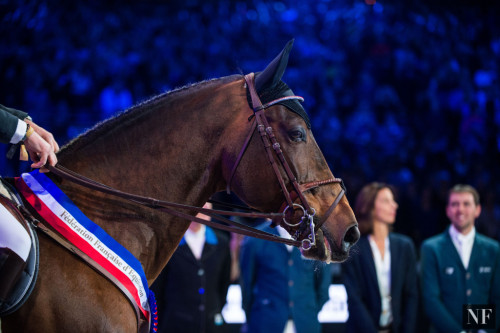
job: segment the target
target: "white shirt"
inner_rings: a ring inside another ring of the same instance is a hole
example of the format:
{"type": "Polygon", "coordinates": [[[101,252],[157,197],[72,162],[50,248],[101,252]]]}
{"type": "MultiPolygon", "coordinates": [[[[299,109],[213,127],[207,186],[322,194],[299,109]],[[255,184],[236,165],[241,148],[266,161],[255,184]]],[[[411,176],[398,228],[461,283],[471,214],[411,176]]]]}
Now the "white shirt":
{"type": "MultiPolygon", "coordinates": [[[[280,237],[288,239],[292,239],[292,238],[288,232],[282,227],[281,226],[277,226],[276,228],[280,236],[280,237]]],[[[290,252],[293,250],[293,247],[294,246],[285,244],[289,253],[290,252]]]]}
{"type": "Polygon", "coordinates": [[[193,230],[188,229],[185,234],[184,237],[187,243],[196,259],[200,259],[201,257],[205,241],[205,236],[206,226],[201,224],[201,228],[196,232],[192,231],[193,230]]]}
{"type": "MultiPolygon", "coordinates": [[[[285,327],[283,333],[296,333],[296,328],[294,323],[292,319],[289,319],[287,322],[285,327]]],[[[288,239],[292,239],[292,238],[288,232],[282,227],[281,226],[277,226],[276,228],[280,236],[280,237],[288,239]]],[[[289,253],[293,250],[293,246],[285,244],[285,245],[287,249],[289,253]]]]}
{"type": "Polygon", "coordinates": [[[15,132],[14,133],[10,140],[10,143],[15,144],[16,144],[22,140],[26,133],[27,129],[27,124],[25,121],[18,119],[18,120],[15,132]]]}
{"type": "Polygon", "coordinates": [[[469,264],[470,258],[471,253],[474,242],[476,232],[474,226],[471,231],[466,235],[461,234],[452,224],[449,229],[449,233],[453,243],[458,252],[464,266],[466,270],[469,264]]]}
{"type": "Polygon", "coordinates": [[[381,313],[379,321],[380,327],[385,327],[392,323],[393,317],[392,318],[391,297],[391,256],[388,237],[385,238],[385,245],[384,256],[383,260],[377,245],[370,234],[368,237],[374,260],[376,271],[379,290],[381,298],[381,313]]]}

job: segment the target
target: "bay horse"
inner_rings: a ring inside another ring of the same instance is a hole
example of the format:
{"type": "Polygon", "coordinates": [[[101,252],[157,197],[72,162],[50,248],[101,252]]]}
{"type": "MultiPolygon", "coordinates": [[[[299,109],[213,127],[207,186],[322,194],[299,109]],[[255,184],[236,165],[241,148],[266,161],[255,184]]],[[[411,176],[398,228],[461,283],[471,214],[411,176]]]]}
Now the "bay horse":
{"type": "MultiPolygon", "coordinates": [[[[254,118],[247,82],[241,75],[232,75],[191,85],[159,95],[97,125],[62,148],[58,155],[59,164],[87,177],[119,190],[168,201],[200,207],[215,193],[229,188],[248,206],[264,212],[283,211],[284,194],[262,145],[259,135],[248,136],[254,118]],[[247,144],[241,149],[247,138],[247,144]]],[[[37,282],[32,294],[25,304],[16,312],[2,319],[2,333],[17,332],[138,332],[138,326],[134,311],[122,293],[111,283],[77,257],[43,234],[39,233],[40,262],[37,282]]],[[[81,211],[133,254],[142,264],[148,283],[152,284],[166,264],[188,228],[188,221],[100,192],[86,188],[50,173],[48,177],[79,207],[81,211]]],[[[317,241],[311,249],[303,251],[305,257],[326,261],[344,261],[348,256],[349,250],[359,237],[356,219],[339,182],[328,182],[303,191],[303,196],[315,213],[314,220],[325,217],[321,226],[313,233],[317,241]]],[[[298,183],[304,184],[334,178],[312,134],[308,117],[297,105],[279,101],[265,109],[265,117],[282,149],[283,155],[298,183]]],[[[255,89],[261,97],[283,85],[281,78],[285,70],[292,42],[264,70],[256,74],[255,89]]],[[[293,180],[283,167],[277,167],[286,187],[290,190],[293,180]]],[[[292,235],[296,230],[295,223],[284,226],[292,235]]],[[[281,94],[287,96],[290,92],[288,87],[281,94]]]]}

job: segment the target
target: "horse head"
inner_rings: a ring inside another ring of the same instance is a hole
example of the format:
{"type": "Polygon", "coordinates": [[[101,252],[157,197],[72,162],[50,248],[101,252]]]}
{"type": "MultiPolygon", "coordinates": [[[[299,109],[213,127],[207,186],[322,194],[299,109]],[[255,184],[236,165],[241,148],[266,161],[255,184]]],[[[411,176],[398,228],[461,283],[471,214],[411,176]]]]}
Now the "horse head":
{"type": "MultiPolygon", "coordinates": [[[[309,118],[298,98],[282,99],[294,95],[292,90],[281,80],[285,71],[293,41],[290,41],[276,58],[263,71],[256,74],[254,86],[263,105],[270,102],[271,106],[265,110],[265,117],[278,144],[278,152],[264,151],[262,137],[271,134],[251,129],[261,134],[252,136],[247,147],[242,148],[244,155],[238,167],[228,181],[233,191],[247,204],[260,210],[287,212],[283,221],[275,220],[275,224],[280,224],[295,238],[299,240],[306,238],[313,239],[313,246],[308,249],[302,248],[303,255],[309,258],[327,261],[342,261],[347,258],[351,247],[359,238],[359,232],[354,214],[344,194],[343,184],[338,178],[334,178],[323,155],[314,138],[309,118]],[[283,164],[279,166],[279,173],[286,188],[281,187],[271,164],[280,160],[279,149],[288,167],[283,164]],[[317,228],[310,229],[310,222],[317,228]],[[293,184],[295,179],[298,187],[293,184]],[[285,200],[287,194],[289,199],[285,200]]],[[[249,106],[253,103],[248,92],[249,106]]]]}

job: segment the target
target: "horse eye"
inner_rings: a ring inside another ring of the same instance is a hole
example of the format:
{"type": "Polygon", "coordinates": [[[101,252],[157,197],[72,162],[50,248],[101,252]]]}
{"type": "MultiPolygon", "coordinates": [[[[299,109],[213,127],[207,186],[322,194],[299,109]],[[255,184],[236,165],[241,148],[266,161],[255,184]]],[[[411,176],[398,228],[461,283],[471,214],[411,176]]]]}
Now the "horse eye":
{"type": "Polygon", "coordinates": [[[288,133],[291,140],[295,142],[305,141],[306,136],[304,130],[301,128],[297,128],[292,130],[288,133]]]}

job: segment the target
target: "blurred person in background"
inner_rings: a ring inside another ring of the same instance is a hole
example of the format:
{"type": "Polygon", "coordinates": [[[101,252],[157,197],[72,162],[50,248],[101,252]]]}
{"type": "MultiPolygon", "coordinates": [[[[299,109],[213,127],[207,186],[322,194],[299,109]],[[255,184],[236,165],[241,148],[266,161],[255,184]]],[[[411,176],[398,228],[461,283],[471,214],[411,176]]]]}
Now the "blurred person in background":
{"type": "Polygon", "coordinates": [[[500,247],[497,241],[477,233],[475,227],[475,222],[481,213],[481,208],[479,195],[476,189],[469,185],[457,184],[448,191],[448,202],[446,206],[446,214],[451,222],[449,228],[442,233],[424,241],[421,248],[421,270],[422,298],[425,311],[431,323],[430,333],[438,332],[447,333],[468,331],[463,327],[463,305],[469,304],[484,305],[496,305],[496,328],[491,330],[484,330],[480,329],[476,332],[497,332],[500,324],[499,316],[500,298],[500,247]]]}
{"type": "MultiPolygon", "coordinates": [[[[240,250],[240,282],[242,293],[242,306],[246,316],[246,322],[242,327],[242,332],[253,333],[280,333],[284,332],[309,333],[321,333],[321,325],[318,320],[318,314],[329,297],[328,291],[331,280],[330,266],[324,263],[303,258],[298,248],[283,244],[255,238],[245,237],[240,250]]],[[[276,228],[266,227],[262,230],[286,238],[291,238],[286,230],[278,225],[276,228]]]]}
{"type": "Polygon", "coordinates": [[[394,198],[394,192],[388,184],[373,182],[364,186],[357,196],[354,209],[359,225],[359,229],[362,236],[354,247],[350,258],[342,264],[342,274],[348,297],[348,306],[349,316],[346,326],[346,333],[375,333],[379,332],[410,333],[416,332],[418,305],[418,292],[416,251],[413,242],[409,237],[392,232],[392,227],[395,222],[398,205],[394,198]]]}
{"type": "MultiPolygon", "coordinates": [[[[201,224],[192,221],[189,227],[169,262],[152,285],[152,289],[156,295],[158,311],[158,332],[213,333],[227,332],[227,327],[222,316],[222,310],[226,302],[227,291],[230,284],[231,259],[228,235],[201,224]]],[[[212,209],[212,203],[205,203],[204,208],[212,209]]],[[[206,215],[199,213],[197,217],[207,219],[206,215]]]]}

